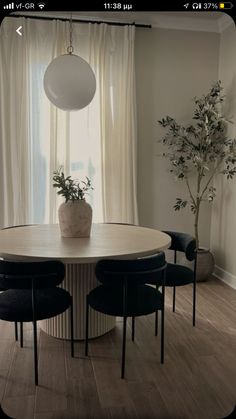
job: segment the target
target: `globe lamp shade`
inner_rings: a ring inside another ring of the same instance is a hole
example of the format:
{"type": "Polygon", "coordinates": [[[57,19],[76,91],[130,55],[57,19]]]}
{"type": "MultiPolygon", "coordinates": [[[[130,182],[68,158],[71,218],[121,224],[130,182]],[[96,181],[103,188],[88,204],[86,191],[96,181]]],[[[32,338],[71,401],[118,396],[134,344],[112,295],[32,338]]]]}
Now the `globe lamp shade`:
{"type": "Polygon", "coordinates": [[[58,108],[69,111],[82,109],[88,105],[93,99],[96,89],[96,81],[94,73],[91,67],[85,60],[78,56],[73,54],[65,54],[54,59],[48,66],[44,75],[44,90],[49,100],[58,108]]]}

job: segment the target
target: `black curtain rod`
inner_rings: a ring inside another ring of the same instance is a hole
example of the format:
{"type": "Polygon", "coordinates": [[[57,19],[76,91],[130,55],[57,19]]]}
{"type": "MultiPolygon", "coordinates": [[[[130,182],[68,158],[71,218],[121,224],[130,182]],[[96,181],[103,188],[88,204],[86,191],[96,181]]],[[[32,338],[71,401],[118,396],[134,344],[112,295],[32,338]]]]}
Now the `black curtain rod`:
{"type": "MultiPolygon", "coordinates": [[[[81,23],[85,23],[102,24],[102,23],[110,25],[122,26],[131,25],[136,27],[147,28],[152,28],[152,25],[139,24],[133,23],[116,22],[110,21],[102,21],[88,20],[78,19],[72,18],[72,21],[81,23]]],[[[16,17],[21,17],[34,19],[45,20],[55,20],[66,21],[70,21],[70,18],[60,18],[54,17],[38,16],[22,15],[24,14],[19,15],[19,14],[12,13],[8,16],[11,17],[11,16],[16,17]]]]}

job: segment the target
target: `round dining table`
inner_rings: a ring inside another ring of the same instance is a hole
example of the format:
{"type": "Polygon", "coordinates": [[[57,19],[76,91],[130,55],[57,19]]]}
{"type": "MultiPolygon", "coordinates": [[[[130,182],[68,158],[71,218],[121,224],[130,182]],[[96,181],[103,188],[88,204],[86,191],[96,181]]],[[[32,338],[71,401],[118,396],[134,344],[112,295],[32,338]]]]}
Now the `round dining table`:
{"type": "MultiPolygon", "coordinates": [[[[169,247],[171,242],[170,236],[158,230],[133,225],[109,223],[98,223],[92,225],[91,234],[89,238],[67,238],[61,237],[60,229],[58,224],[29,225],[0,230],[0,257],[7,260],[22,261],[31,261],[61,260],[66,266],[66,276],[61,286],[69,291],[73,297],[74,315],[74,339],[81,340],[85,338],[85,316],[86,296],[98,283],[95,274],[95,266],[98,260],[110,258],[115,259],[134,259],[154,254],[169,247]]],[[[69,315],[67,311],[60,315],[40,322],[40,326],[46,333],[59,338],[69,339],[69,315]]],[[[89,329],[89,336],[93,338],[103,335],[115,327],[115,317],[109,316],[91,310],[89,329]]]]}

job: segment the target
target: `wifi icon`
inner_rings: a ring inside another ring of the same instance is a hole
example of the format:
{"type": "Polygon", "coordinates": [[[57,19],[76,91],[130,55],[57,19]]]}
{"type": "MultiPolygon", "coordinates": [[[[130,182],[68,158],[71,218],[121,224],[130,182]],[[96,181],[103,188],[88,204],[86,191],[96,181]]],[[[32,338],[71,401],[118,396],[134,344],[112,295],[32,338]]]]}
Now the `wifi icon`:
{"type": "Polygon", "coordinates": [[[45,5],[45,3],[40,2],[39,4],[38,2],[38,7],[41,9],[43,9],[45,5]]]}

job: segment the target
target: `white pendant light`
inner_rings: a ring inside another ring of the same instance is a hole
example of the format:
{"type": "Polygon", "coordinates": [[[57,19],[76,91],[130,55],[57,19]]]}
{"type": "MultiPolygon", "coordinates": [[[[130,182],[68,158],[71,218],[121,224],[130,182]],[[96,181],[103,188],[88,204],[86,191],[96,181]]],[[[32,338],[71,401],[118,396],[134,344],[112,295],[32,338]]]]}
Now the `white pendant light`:
{"type": "Polygon", "coordinates": [[[55,58],[49,65],[46,70],[44,77],[44,90],[49,100],[58,108],[69,111],[82,109],[88,105],[93,99],[96,89],[96,81],[94,73],[89,64],[83,59],[73,53],[72,38],[72,16],[70,22],[70,44],[67,50],[68,53],[55,58]]]}

